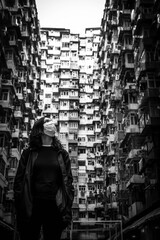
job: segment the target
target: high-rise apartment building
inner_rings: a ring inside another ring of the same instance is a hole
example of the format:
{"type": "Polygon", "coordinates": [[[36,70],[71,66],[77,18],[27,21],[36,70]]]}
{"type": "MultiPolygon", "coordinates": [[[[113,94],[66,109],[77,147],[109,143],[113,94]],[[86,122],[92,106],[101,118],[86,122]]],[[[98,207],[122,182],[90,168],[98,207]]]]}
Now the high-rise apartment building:
{"type": "Polygon", "coordinates": [[[102,211],[101,199],[103,188],[102,162],[100,157],[101,153],[101,141],[99,136],[100,130],[99,99],[99,88],[100,84],[98,71],[97,56],[98,45],[100,41],[100,28],[87,28],[84,37],[77,34],[72,34],[69,29],[43,28],[41,30],[41,94],[40,96],[41,100],[39,104],[43,115],[50,117],[54,120],[58,130],[59,137],[65,149],[69,152],[72,166],[72,171],[74,179],[75,195],[73,206],[73,220],[84,220],[101,218],[101,209],[102,211]]]}
{"type": "Polygon", "coordinates": [[[34,121],[38,113],[38,105],[40,82],[40,56],[39,47],[40,35],[36,4],[34,0],[0,0],[0,235],[4,240],[13,239],[15,219],[13,197],[13,183],[21,151],[24,148],[28,141],[28,135],[34,121]]]}
{"type": "MultiPolygon", "coordinates": [[[[118,1],[112,0],[106,0],[104,12],[101,24],[102,39],[100,43],[98,52],[101,84],[101,101],[100,108],[102,123],[102,143],[104,143],[105,174],[105,216],[109,219],[118,219],[123,221],[123,239],[145,239],[150,240],[159,238],[160,204],[159,206],[160,194],[160,169],[159,165],[160,127],[160,112],[159,108],[160,100],[160,62],[159,53],[160,7],[159,1],[147,0],[139,0],[135,1],[123,0],[118,1]]],[[[114,239],[120,239],[116,235],[114,239]]]]}

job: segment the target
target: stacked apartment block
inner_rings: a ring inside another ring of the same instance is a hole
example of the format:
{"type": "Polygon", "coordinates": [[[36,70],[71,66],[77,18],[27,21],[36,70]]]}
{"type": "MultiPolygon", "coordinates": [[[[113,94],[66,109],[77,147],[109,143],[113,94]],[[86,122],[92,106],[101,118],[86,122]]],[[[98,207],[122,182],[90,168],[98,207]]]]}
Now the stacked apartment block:
{"type": "Polygon", "coordinates": [[[125,0],[106,0],[104,12],[101,24],[101,29],[102,39],[100,43],[98,52],[99,58],[100,77],[101,87],[101,98],[100,109],[102,125],[101,129],[105,175],[105,217],[108,219],[119,219],[123,221],[124,225],[124,239],[158,239],[160,215],[160,165],[159,161],[160,149],[160,71],[160,5],[159,1],[149,0],[139,0],[135,1],[125,0]]]}
{"type": "Polygon", "coordinates": [[[38,113],[38,103],[40,83],[40,55],[39,46],[40,36],[36,5],[34,0],[14,0],[10,1],[2,0],[0,2],[0,230],[1,234],[5,233],[5,239],[11,239],[13,232],[14,219],[13,190],[13,182],[21,151],[28,144],[28,135],[31,128],[38,113]]]}
{"type": "Polygon", "coordinates": [[[43,115],[51,118],[54,120],[58,130],[58,136],[62,143],[65,149],[69,152],[72,166],[72,171],[74,179],[75,195],[73,206],[73,216],[74,220],[96,219],[101,217],[101,212],[102,208],[101,201],[101,194],[103,187],[102,163],[100,158],[101,152],[101,141],[99,136],[100,130],[99,99],[100,94],[99,89],[100,84],[98,70],[97,56],[98,44],[100,41],[100,29],[96,28],[90,28],[86,29],[85,36],[81,36],[78,34],[72,34],[69,29],[41,28],[41,90],[39,106],[43,115]]]}

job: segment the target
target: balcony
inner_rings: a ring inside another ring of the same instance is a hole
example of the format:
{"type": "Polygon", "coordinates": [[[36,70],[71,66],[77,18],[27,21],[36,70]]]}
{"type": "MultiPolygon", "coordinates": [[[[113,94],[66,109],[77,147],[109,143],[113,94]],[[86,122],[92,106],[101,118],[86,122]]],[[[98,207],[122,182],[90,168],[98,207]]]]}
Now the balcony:
{"type": "Polygon", "coordinates": [[[87,158],[87,154],[85,153],[80,153],[78,156],[78,160],[88,159],[87,158]]]}
{"type": "Polygon", "coordinates": [[[19,111],[15,110],[14,113],[14,117],[17,118],[22,118],[23,116],[22,111],[19,111]]]}
{"type": "Polygon", "coordinates": [[[8,108],[12,109],[13,107],[13,105],[11,101],[9,99],[8,101],[0,100],[0,105],[4,108],[8,108]]]}
{"type": "Polygon", "coordinates": [[[20,153],[18,149],[19,148],[14,147],[16,148],[11,148],[11,157],[13,157],[19,160],[20,158],[20,153]]]}
{"type": "Polygon", "coordinates": [[[4,208],[3,204],[0,203],[0,218],[3,219],[4,219],[4,208]]]}
{"type": "Polygon", "coordinates": [[[104,180],[104,176],[96,176],[95,178],[95,182],[103,182],[104,180]]]}
{"type": "Polygon", "coordinates": [[[119,142],[124,139],[124,131],[123,130],[119,130],[115,132],[115,139],[114,137],[116,143],[118,141],[119,142]]]}
{"type": "Polygon", "coordinates": [[[118,203],[116,202],[111,202],[113,203],[108,203],[107,205],[108,209],[117,209],[118,207],[118,203]]]}
{"type": "Polygon", "coordinates": [[[86,113],[90,115],[93,115],[94,111],[94,109],[86,109],[86,113]]]}
{"type": "Polygon", "coordinates": [[[16,174],[16,168],[10,168],[8,171],[8,177],[12,177],[11,178],[13,177],[14,178],[16,174]]]}
{"type": "Polygon", "coordinates": [[[17,96],[19,100],[24,100],[24,98],[23,93],[16,93],[17,96]]]}
{"type": "MultiPolygon", "coordinates": [[[[86,147],[87,146],[87,142],[86,141],[84,142],[78,142],[78,146],[82,146],[86,147]]],[[[85,132],[84,131],[84,133],[85,133],[85,132]]]]}
{"type": "Polygon", "coordinates": [[[94,204],[90,204],[88,203],[87,207],[87,211],[95,211],[95,202],[94,204]]]}
{"type": "Polygon", "coordinates": [[[109,142],[114,142],[115,136],[114,134],[110,134],[106,137],[109,138],[107,140],[107,144],[111,143],[109,142]]]}
{"type": "Polygon", "coordinates": [[[16,64],[14,59],[9,59],[5,61],[7,62],[7,66],[10,70],[11,68],[14,76],[15,75],[16,77],[17,73],[16,64]]]}
{"type": "Polygon", "coordinates": [[[86,135],[94,135],[94,130],[87,130],[86,133],[86,135]]]}
{"type": "Polygon", "coordinates": [[[111,174],[116,174],[118,170],[116,166],[110,166],[112,167],[108,167],[108,173],[111,174]]]}
{"type": "Polygon", "coordinates": [[[131,26],[122,26],[118,27],[118,40],[121,41],[123,36],[125,33],[130,31],[130,33],[132,29],[131,26]]]}
{"type": "MultiPolygon", "coordinates": [[[[68,74],[61,72],[60,77],[60,79],[70,79],[71,78],[71,74],[68,74]]],[[[64,87],[64,89],[66,85],[62,84],[61,86],[60,84],[60,87],[64,87]]],[[[67,83],[67,85],[68,85],[68,84],[67,83]]]]}
{"type": "Polygon", "coordinates": [[[140,106],[138,107],[141,107],[145,105],[146,105],[147,102],[149,98],[158,98],[159,99],[160,92],[158,88],[150,88],[146,89],[146,90],[142,96],[141,95],[140,106]]]}
{"type": "Polygon", "coordinates": [[[94,143],[95,142],[87,142],[87,145],[85,146],[89,147],[93,147],[94,143]]]}
{"type": "Polygon", "coordinates": [[[11,131],[10,126],[8,123],[0,123],[0,128],[1,132],[4,132],[9,134],[10,135],[11,135],[11,131]]]}
{"type": "Polygon", "coordinates": [[[108,192],[109,196],[111,193],[115,193],[117,190],[117,185],[116,184],[112,184],[107,187],[108,192]]]}
{"type": "Polygon", "coordinates": [[[60,95],[59,98],[60,100],[63,99],[61,100],[65,99],[69,100],[69,95],[60,95]]]}
{"type": "Polygon", "coordinates": [[[118,235],[119,237],[119,239],[122,240],[122,224],[120,220],[115,220],[101,221],[103,220],[98,221],[89,219],[83,218],[82,217],[81,221],[73,221],[71,227],[71,231],[67,234],[70,235],[70,239],[75,240],[101,240],[114,239],[118,239],[118,235]]]}
{"type": "Polygon", "coordinates": [[[23,131],[22,133],[22,137],[28,139],[29,136],[27,131],[23,131]]]}
{"type": "Polygon", "coordinates": [[[140,149],[132,149],[129,153],[126,159],[126,164],[127,162],[127,161],[134,158],[138,158],[139,156],[140,149]]]}
{"type": "Polygon", "coordinates": [[[133,48],[133,46],[131,45],[124,44],[121,49],[124,51],[132,50],[133,48]]]}
{"type": "Polygon", "coordinates": [[[82,204],[83,203],[79,203],[79,210],[81,211],[86,210],[86,203],[82,204]]]}
{"type": "Polygon", "coordinates": [[[94,171],[94,165],[87,165],[86,168],[86,170],[90,171],[94,171]]]}
{"type": "Polygon", "coordinates": [[[76,138],[72,139],[74,138],[68,138],[68,143],[77,144],[77,142],[78,142],[76,138]]]}
{"type": "Polygon", "coordinates": [[[139,104],[137,103],[129,103],[127,106],[128,111],[133,111],[131,110],[135,111],[138,110],[139,104]]]}
{"type": "Polygon", "coordinates": [[[73,120],[71,121],[75,120],[73,121],[79,121],[79,117],[77,116],[69,116],[69,120],[73,120]]]}
{"type": "Polygon", "coordinates": [[[135,216],[143,210],[143,206],[142,202],[135,202],[129,207],[128,211],[129,209],[129,218],[131,218],[135,216]]]}
{"type": "Polygon", "coordinates": [[[160,124],[160,115],[156,110],[154,113],[154,108],[153,105],[150,109],[149,107],[149,113],[145,114],[146,113],[141,114],[139,123],[140,129],[140,133],[143,135],[145,135],[157,128],[159,128],[160,124]],[[156,115],[153,115],[154,114],[156,115]]]}
{"type": "Polygon", "coordinates": [[[9,79],[2,79],[1,84],[4,86],[11,87],[15,90],[13,91],[16,92],[15,84],[13,80],[9,79]]]}
{"type": "Polygon", "coordinates": [[[141,61],[139,67],[140,65],[140,71],[156,70],[158,70],[160,65],[160,61],[154,61],[150,62],[144,62],[143,64],[141,61]]]}
{"type": "Polygon", "coordinates": [[[128,188],[135,184],[144,184],[145,182],[145,178],[142,176],[137,174],[133,174],[129,181],[127,182],[126,187],[128,188]]]}
{"type": "MultiPolygon", "coordinates": [[[[76,94],[74,95],[70,93],[69,98],[71,100],[79,100],[79,98],[78,94],[76,94]]],[[[71,90],[73,92],[74,91],[75,94],[75,90],[71,90]]],[[[75,87],[73,88],[75,89],[75,87]]],[[[78,93],[78,91],[76,92],[78,93]]]]}
{"type": "Polygon", "coordinates": [[[6,196],[7,200],[13,200],[14,196],[14,194],[13,190],[8,190],[6,196]]]}
{"type": "Polygon", "coordinates": [[[130,126],[126,126],[125,131],[126,134],[130,133],[128,134],[133,133],[139,133],[140,131],[138,125],[128,125],[130,126]]]}
{"type": "Polygon", "coordinates": [[[69,116],[61,116],[60,114],[59,119],[59,121],[68,121],[69,120],[69,116]]]}
{"type": "Polygon", "coordinates": [[[102,169],[103,168],[102,164],[96,163],[95,165],[95,169],[102,169]]]}
{"type": "Polygon", "coordinates": [[[26,30],[22,30],[21,33],[22,37],[24,37],[29,38],[30,36],[28,29],[24,29],[26,30]]]}
{"type": "Polygon", "coordinates": [[[59,108],[59,110],[68,110],[69,112],[70,108],[69,105],[64,106],[60,105],[59,108]]]}
{"type": "Polygon", "coordinates": [[[76,64],[71,63],[70,68],[71,66],[71,69],[79,70],[79,66],[77,62],[77,64],[75,63],[76,64]]]}

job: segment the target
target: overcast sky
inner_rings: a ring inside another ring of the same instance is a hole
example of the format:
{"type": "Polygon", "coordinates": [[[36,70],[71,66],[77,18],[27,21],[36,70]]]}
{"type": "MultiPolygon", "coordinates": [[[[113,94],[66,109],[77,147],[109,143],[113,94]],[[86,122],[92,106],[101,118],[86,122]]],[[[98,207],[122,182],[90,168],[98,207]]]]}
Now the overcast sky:
{"type": "Polygon", "coordinates": [[[85,29],[85,28],[100,27],[101,25],[101,20],[103,16],[103,12],[106,0],[36,0],[37,7],[38,13],[38,17],[40,21],[40,27],[66,28],[70,29],[72,33],[84,33],[85,29]]]}

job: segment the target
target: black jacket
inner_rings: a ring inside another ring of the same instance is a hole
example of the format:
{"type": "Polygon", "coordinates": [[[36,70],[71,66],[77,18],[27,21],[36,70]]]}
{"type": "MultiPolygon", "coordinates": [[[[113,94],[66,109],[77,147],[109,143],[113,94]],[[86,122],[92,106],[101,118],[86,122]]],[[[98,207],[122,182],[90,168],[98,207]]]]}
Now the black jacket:
{"type": "MultiPolygon", "coordinates": [[[[31,181],[34,163],[38,155],[38,150],[29,148],[23,151],[20,159],[17,171],[14,182],[14,192],[15,206],[17,215],[17,219],[20,223],[23,221],[28,221],[32,211],[32,202],[31,185],[31,181]]],[[[60,166],[62,173],[64,186],[67,192],[68,200],[68,210],[63,212],[63,216],[62,216],[64,223],[65,228],[68,225],[72,218],[71,209],[74,197],[74,193],[73,180],[71,169],[71,163],[69,157],[69,155],[66,150],[63,149],[58,151],[58,159],[62,156],[64,164],[60,164],[60,166]]]]}

